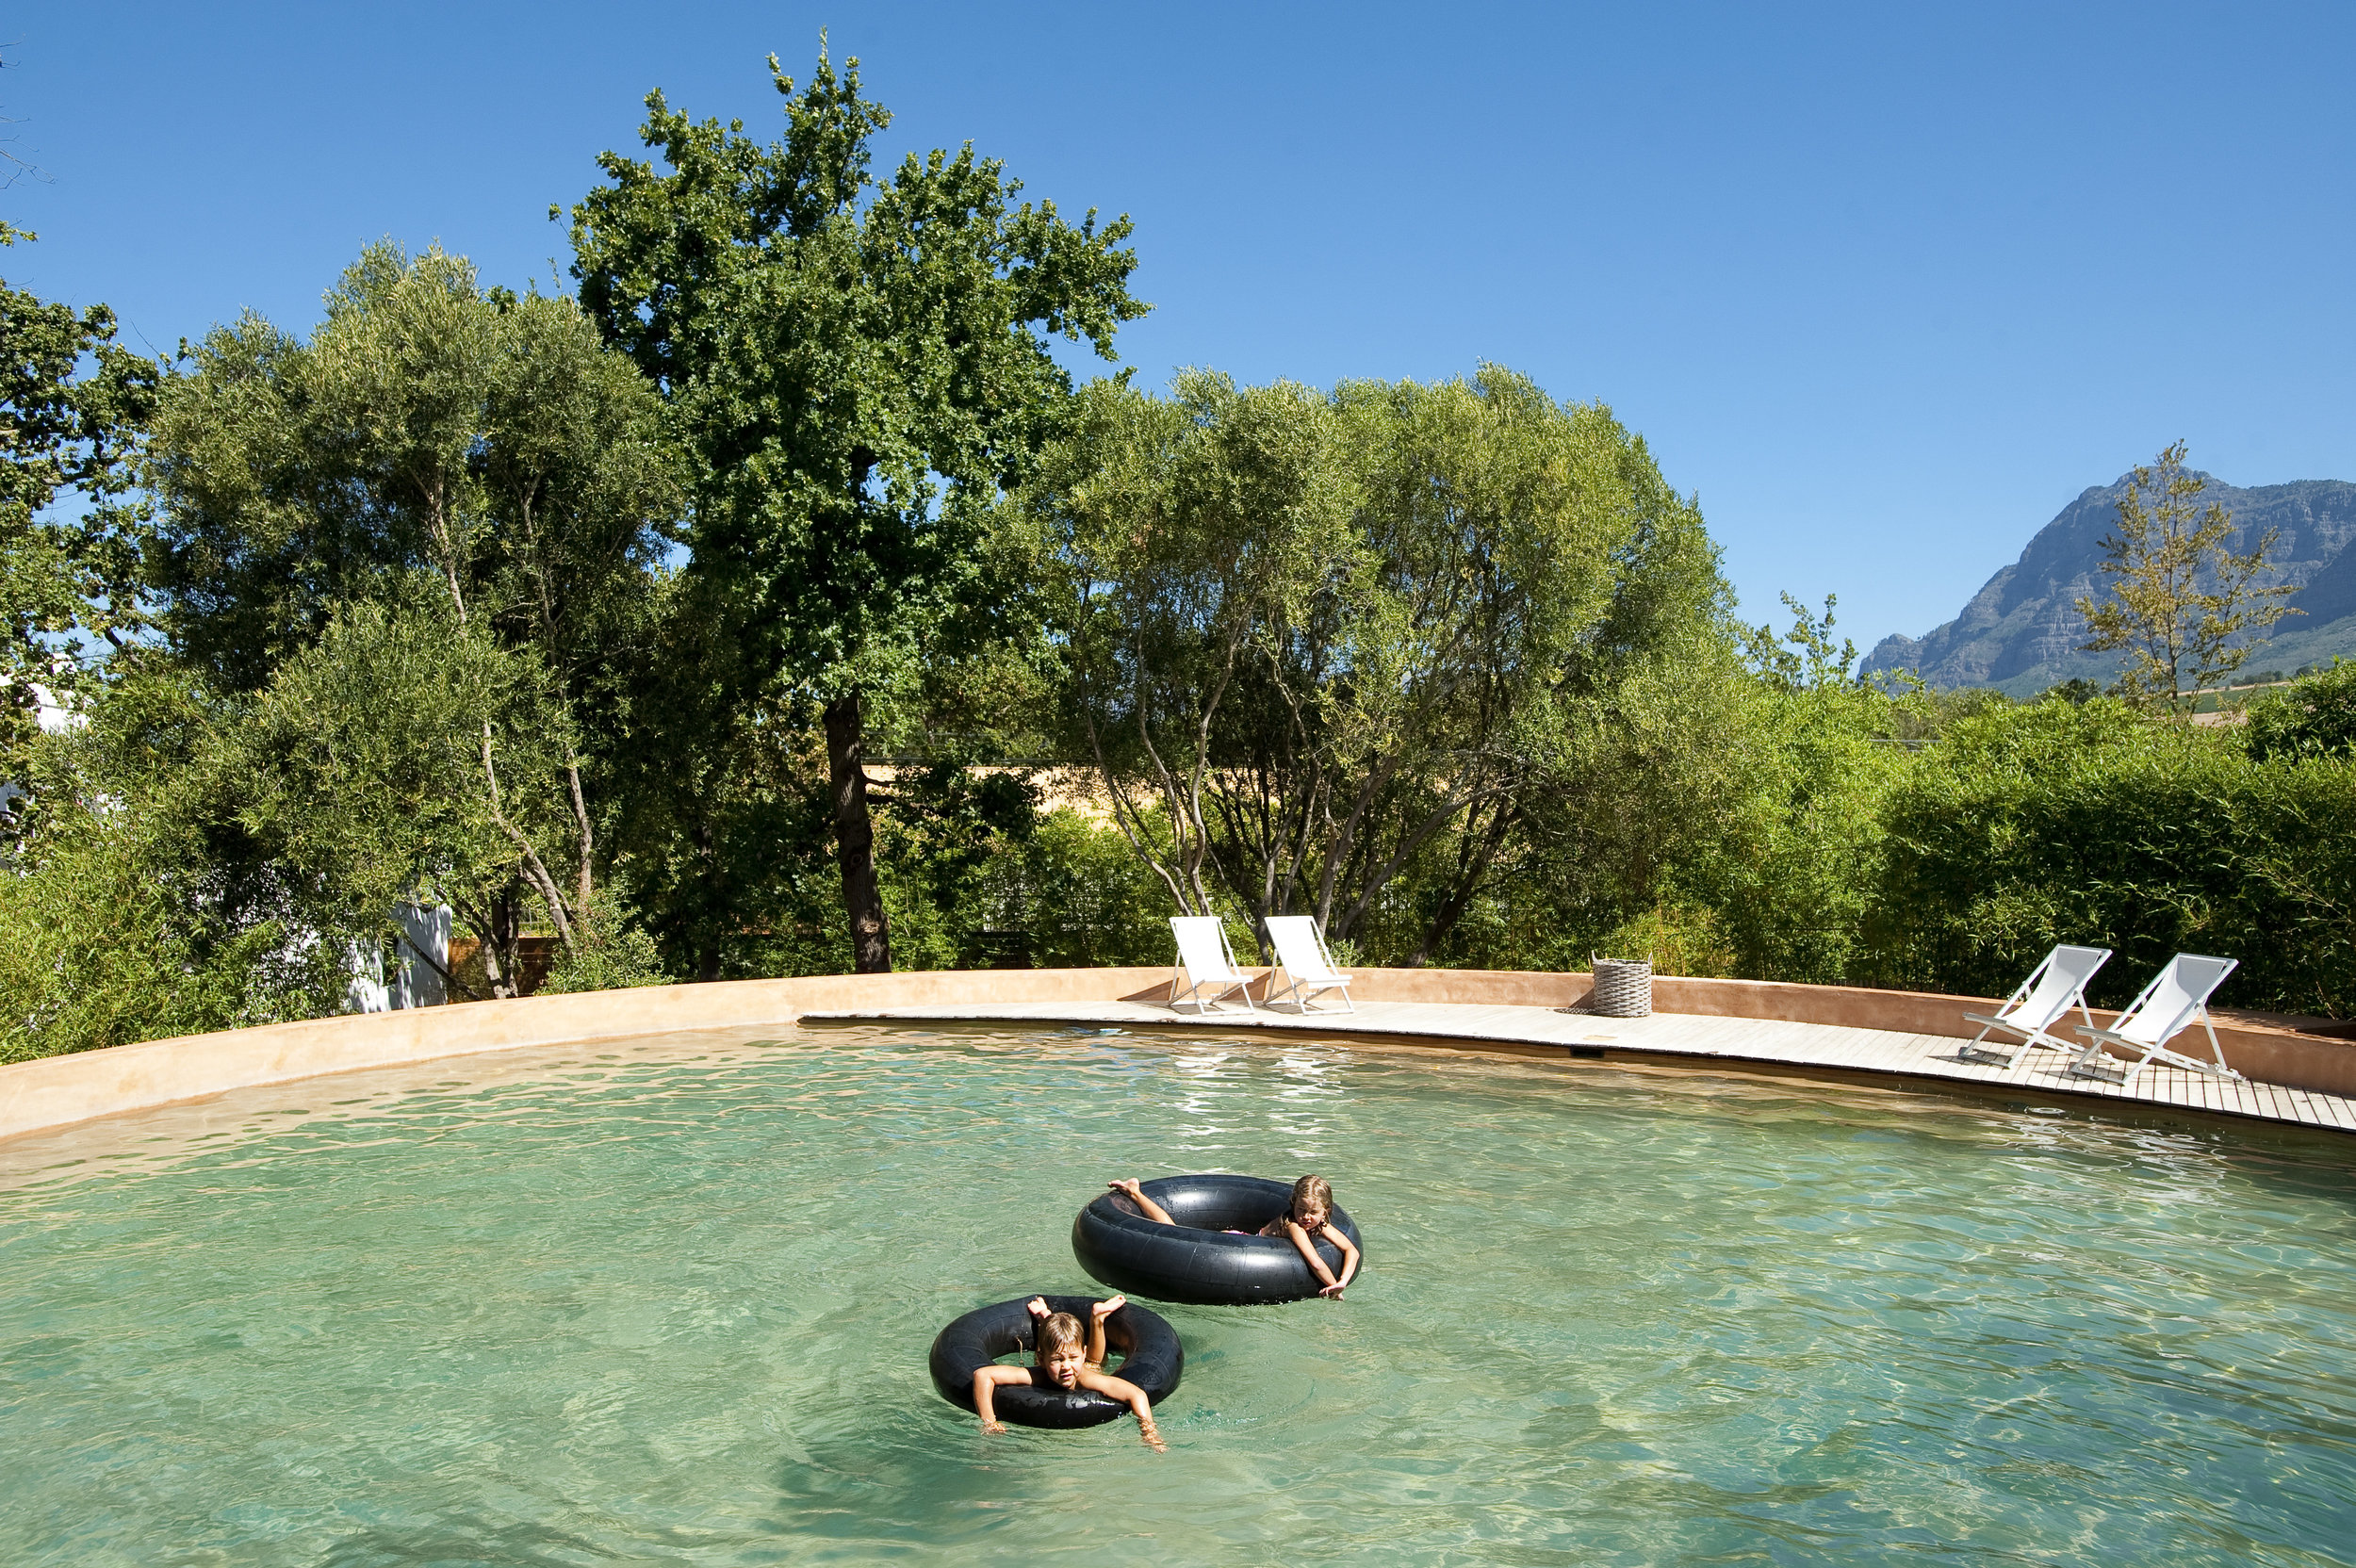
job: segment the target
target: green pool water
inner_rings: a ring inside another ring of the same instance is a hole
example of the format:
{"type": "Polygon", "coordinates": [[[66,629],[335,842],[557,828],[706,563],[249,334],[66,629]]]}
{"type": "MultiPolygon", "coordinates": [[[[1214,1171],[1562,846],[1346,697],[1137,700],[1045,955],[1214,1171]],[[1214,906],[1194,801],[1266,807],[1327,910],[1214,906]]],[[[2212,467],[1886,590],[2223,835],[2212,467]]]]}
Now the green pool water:
{"type": "Polygon", "coordinates": [[[0,1177],[0,1564],[718,1564],[878,1560],[1133,1563],[2323,1563],[2356,1552],[2356,1145],[2228,1126],[2128,1126],[2023,1106],[1776,1081],[1292,1041],[815,1027],[769,1042],[708,1036],[320,1081],[6,1146],[0,1177]],[[1188,1348],[1185,1382],[1159,1412],[1170,1452],[1144,1449],[1132,1424],[990,1438],[930,1389],[924,1357],[938,1327],[969,1307],[1040,1289],[1086,1289],[1067,1241],[1072,1214],[1108,1177],[1212,1169],[1326,1174],[1365,1230],[1370,1266],[1345,1301],[1252,1309],[1164,1308],[1188,1348]]]}

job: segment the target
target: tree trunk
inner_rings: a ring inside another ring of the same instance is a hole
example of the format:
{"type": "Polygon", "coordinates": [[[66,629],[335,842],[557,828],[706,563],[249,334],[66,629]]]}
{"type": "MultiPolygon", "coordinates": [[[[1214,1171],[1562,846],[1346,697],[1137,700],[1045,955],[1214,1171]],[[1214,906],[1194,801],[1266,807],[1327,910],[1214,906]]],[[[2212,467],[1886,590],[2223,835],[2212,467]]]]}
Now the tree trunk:
{"type": "MultiPolygon", "coordinates": [[[[693,831],[693,839],[701,865],[701,874],[710,898],[709,906],[711,910],[727,911],[730,906],[728,886],[718,868],[714,848],[714,835],[708,817],[698,817],[693,831]]],[[[715,982],[722,976],[722,956],[719,939],[712,923],[719,916],[708,916],[698,945],[696,977],[699,982],[715,982]]]]}
{"type": "Polygon", "coordinates": [[[855,694],[827,704],[825,710],[834,823],[846,913],[849,921],[857,973],[891,972],[888,925],[877,885],[866,776],[863,770],[863,722],[860,699],[855,694]]]}
{"type": "Polygon", "coordinates": [[[1425,965],[1461,918],[1482,883],[1510,828],[1519,819],[1519,811],[1508,801],[1500,801],[1486,831],[1475,837],[1471,819],[1464,824],[1464,836],[1460,844],[1458,868],[1445,900],[1430,924],[1418,947],[1404,968],[1419,968],[1425,965]]]}
{"type": "Polygon", "coordinates": [[[513,885],[495,893],[487,904],[488,923],[484,935],[484,958],[487,976],[496,998],[511,998],[520,995],[519,913],[520,901],[513,885]]]}

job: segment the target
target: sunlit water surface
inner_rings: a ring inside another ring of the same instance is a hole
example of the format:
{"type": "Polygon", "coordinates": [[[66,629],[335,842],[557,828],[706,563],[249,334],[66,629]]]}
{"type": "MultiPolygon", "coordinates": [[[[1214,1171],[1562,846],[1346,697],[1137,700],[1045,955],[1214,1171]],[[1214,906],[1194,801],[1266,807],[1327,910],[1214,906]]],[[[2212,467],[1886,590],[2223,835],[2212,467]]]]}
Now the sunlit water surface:
{"type": "Polygon", "coordinates": [[[688,1035],[632,1050],[511,1056],[306,1084],[9,1146],[0,1165],[0,1554],[6,1564],[738,1564],[873,1560],[1151,1563],[2330,1562],[2356,1554],[2356,1165],[2329,1138],[2232,1128],[2138,1128],[1924,1095],[1350,1047],[1074,1034],[811,1028],[777,1041],[688,1035]],[[1170,1452],[1146,1451],[1132,1424],[990,1438],[931,1391],[924,1359],[939,1326],[977,1303],[1086,1284],[1068,1249],[1072,1215],[1110,1176],[1215,1169],[1327,1174],[1366,1234],[1371,1267],[1341,1304],[1166,1311],[1186,1341],[1186,1381],[1160,1412],[1170,1452]]]}

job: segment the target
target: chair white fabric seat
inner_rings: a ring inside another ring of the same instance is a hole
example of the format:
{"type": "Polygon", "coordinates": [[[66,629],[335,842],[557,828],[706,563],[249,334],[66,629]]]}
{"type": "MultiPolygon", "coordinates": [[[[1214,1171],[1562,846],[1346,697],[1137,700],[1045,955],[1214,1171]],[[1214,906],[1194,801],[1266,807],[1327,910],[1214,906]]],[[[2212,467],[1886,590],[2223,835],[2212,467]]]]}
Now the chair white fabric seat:
{"type": "Polygon", "coordinates": [[[2179,954],[2152,979],[2107,1030],[2077,1025],[2074,1032],[2087,1038],[2065,1070],[2069,1075],[2127,1085],[2154,1060],[2214,1077],[2238,1080],[2244,1076],[2226,1065],[2205,1002],[2237,966],[2238,959],[2179,954]],[[2197,1021],[2209,1037],[2210,1061],[2168,1049],[2168,1042],[2197,1021]],[[2104,1062],[2106,1046],[2140,1054],[2131,1067],[2112,1068],[2104,1062]]]}
{"type": "Polygon", "coordinates": [[[1231,993],[1241,993],[1245,1012],[1255,1012],[1249,988],[1249,977],[1237,965],[1221,919],[1216,916],[1172,916],[1170,920],[1178,947],[1170,1003],[1174,1010],[1190,1001],[1205,1015],[1231,993]],[[1203,994],[1206,987],[1212,990],[1207,1000],[1203,994]]]}
{"type": "Polygon", "coordinates": [[[1993,1015],[1966,1012],[1964,1020],[1983,1025],[1978,1036],[1956,1051],[1959,1057],[2009,1067],[2020,1050],[2034,1046],[2062,1051],[2077,1050],[2075,1043],[2054,1037],[2050,1032],[2074,1005],[2089,1026],[2095,1022],[2083,994],[2091,978],[2112,956],[2112,950],[2063,944],[2055,946],[1993,1015]],[[2008,1052],[1985,1043],[1990,1032],[2000,1030],[2021,1037],[2020,1046],[2008,1052]]]}
{"type": "Polygon", "coordinates": [[[1350,975],[1336,970],[1313,916],[1270,916],[1265,923],[1288,983],[1282,994],[1271,988],[1266,1000],[1272,1008],[1280,999],[1290,999],[1301,1013],[1308,1012],[1311,999],[1327,990],[1339,991],[1344,1004],[1343,1011],[1354,1012],[1354,1003],[1349,995],[1350,975]]]}

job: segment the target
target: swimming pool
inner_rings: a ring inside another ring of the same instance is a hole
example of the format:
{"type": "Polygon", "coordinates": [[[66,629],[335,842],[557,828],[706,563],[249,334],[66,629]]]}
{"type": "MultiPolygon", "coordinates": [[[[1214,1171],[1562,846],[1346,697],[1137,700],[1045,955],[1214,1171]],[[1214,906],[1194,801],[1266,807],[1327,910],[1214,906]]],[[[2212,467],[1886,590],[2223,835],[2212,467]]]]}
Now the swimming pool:
{"type": "Polygon", "coordinates": [[[2343,1561],[2356,1530],[2356,1145],[2293,1131],[2124,1125],[1924,1093],[1290,1040],[810,1026],[765,1042],[716,1034],[325,1079],[10,1144],[0,1164],[0,1560],[11,1563],[769,1563],[908,1558],[1139,1562],[2343,1561]],[[1170,1452],[1146,1451],[1130,1425],[989,1438],[930,1390],[924,1353],[938,1327],[968,1307],[1039,1288],[1085,1288],[1067,1244],[1072,1215],[1108,1177],[1212,1168],[1327,1175],[1367,1234],[1369,1269],[1342,1304],[1162,1309],[1187,1342],[1186,1381],[1158,1413],[1170,1452]]]}

